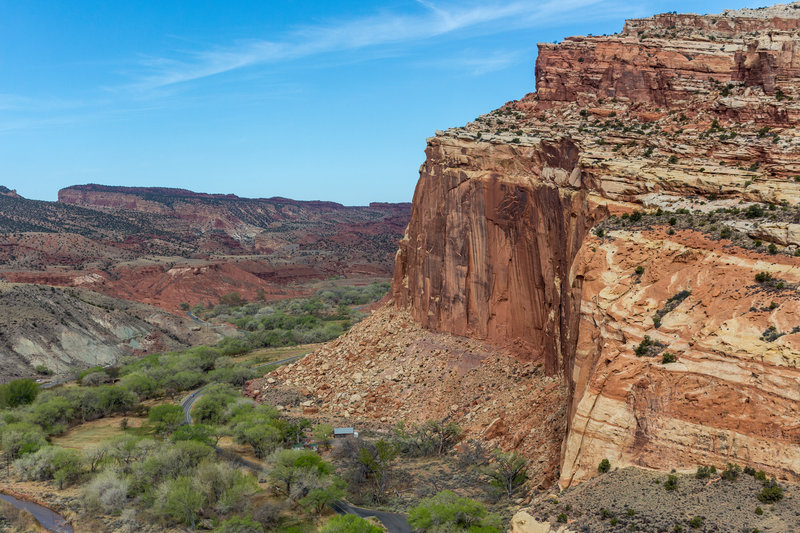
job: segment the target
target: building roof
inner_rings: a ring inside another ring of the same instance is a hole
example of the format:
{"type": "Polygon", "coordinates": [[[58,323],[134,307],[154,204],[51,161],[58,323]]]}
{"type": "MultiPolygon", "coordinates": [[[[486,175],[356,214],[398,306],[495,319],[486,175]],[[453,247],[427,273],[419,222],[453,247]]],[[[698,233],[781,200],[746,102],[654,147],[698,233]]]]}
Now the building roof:
{"type": "Polygon", "coordinates": [[[345,427],[347,428],[334,428],[334,435],[339,434],[349,434],[354,433],[354,428],[350,427],[345,427]]]}

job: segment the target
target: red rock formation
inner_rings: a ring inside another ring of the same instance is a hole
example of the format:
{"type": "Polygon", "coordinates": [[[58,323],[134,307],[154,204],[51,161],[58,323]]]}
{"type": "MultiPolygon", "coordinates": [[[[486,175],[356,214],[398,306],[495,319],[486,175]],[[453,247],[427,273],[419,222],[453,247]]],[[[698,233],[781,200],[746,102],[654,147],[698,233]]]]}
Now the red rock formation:
{"type": "Polygon", "coordinates": [[[587,206],[586,188],[577,161],[577,149],[570,141],[544,142],[531,146],[498,146],[437,137],[429,140],[427,156],[415,194],[411,221],[397,256],[393,293],[398,304],[410,306],[412,316],[427,328],[498,342],[519,339],[529,344],[530,358],[543,358],[550,374],[565,369],[562,347],[571,345],[579,299],[580,283],[570,286],[567,273],[586,232],[596,221],[587,206]]]}

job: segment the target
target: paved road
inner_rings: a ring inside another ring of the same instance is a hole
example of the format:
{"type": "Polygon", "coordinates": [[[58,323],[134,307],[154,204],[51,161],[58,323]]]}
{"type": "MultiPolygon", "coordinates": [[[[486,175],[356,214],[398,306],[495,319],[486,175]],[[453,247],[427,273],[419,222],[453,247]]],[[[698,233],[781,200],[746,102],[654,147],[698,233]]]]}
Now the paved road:
{"type": "Polygon", "coordinates": [[[73,533],[74,531],[72,527],[64,517],[50,509],[32,502],[21,500],[9,495],[0,493],[0,500],[3,500],[20,509],[30,512],[43,528],[50,532],[57,533],[73,533]]]}
{"type": "Polygon", "coordinates": [[[338,514],[353,514],[363,518],[372,517],[378,518],[384,525],[390,533],[411,533],[414,531],[408,523],[405,515],[394,513],[365,509],[354,506],[344,501],[338,501],[330,505],[338,514]]]}
{"type": "MultiPolygon", "coordinates": [[[[412,533],[413,529],[407,524],[405,515],[359,508],[343,501],[338,501],[330,506],[339,514],[354,514],[363,518],[374,516],[380,520],[390,533],[412,533]]],[[[217,447],[217,454],[257,473],[263,471],[263,465],[246,459],[230,451],[217,447]]],[[[184,414],[186,424],[192,424],[191,411],[194,404],[202,395],[206,387],[205,386],[196,390],[183,399],[181,404],[184,414]]],[[[289,363],[299,359],[305,355],[299,355],[274,362],[266,363],[257,366],[280,365],[289,363]]]]}
{"type": "MultiPolygon", "coordinates": [[[[194,404],[202,395],[207,386],[204,386],[192,392],[181,401],[181,406],[184,413],[184,424],[192,424],[191,411],[194,404]]],[[[296,361],[306,354],[302,354],[277,361],[254,365],[253,368],[264,366],[278,366],[296,361]]]]}

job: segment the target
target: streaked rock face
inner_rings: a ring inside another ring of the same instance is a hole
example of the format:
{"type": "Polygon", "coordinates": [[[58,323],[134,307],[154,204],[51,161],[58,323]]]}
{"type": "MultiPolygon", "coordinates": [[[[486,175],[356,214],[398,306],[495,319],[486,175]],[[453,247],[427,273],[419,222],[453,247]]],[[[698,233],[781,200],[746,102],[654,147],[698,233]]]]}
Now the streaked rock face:
{"type": "Polygon", "coordinates": [[[500,145],[442,136],[430,139],[415,196],[411,222],[398,252],[393,292],[398,305],[409,305],[412,316],[426,328],[498,342],[521,340],[530,345],[529,358],[542,358],[549,373],[562,372],[565,362],[562,347],[573,345],[581,283],[571,285],[568,278],[569,267],[595,217],[588,207],[587,192],[577,161],[577,149],[570,141],[538,141],[524,146],[500,145]]]}

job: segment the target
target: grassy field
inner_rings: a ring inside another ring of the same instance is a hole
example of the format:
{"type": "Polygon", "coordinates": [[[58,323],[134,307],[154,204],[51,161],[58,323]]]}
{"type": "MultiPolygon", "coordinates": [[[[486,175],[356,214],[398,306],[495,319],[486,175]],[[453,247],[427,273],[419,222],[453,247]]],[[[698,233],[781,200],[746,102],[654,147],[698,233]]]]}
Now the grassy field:
{"type": "Polygon", "coordinates": [[[321,347],[324,343],[310,344],[286,347],[268,348],[263,348],[255,350],[243,355],[233,358],[236,363],[251,363],[252,365],[269,363],[296,356],[307,354],[321,347]]]}
{"type": "Polygon", "coordinates": [[[127,433],[147,434],[147,418],[141,417],[108,417],[88,422],[72,428],[62,435],[52,439],[54,445],[77,450],[87,449],[117,436],[127,433]],[[128,430],[123,430],[120,425],[122,418],[128,418],[128,430]]]}

